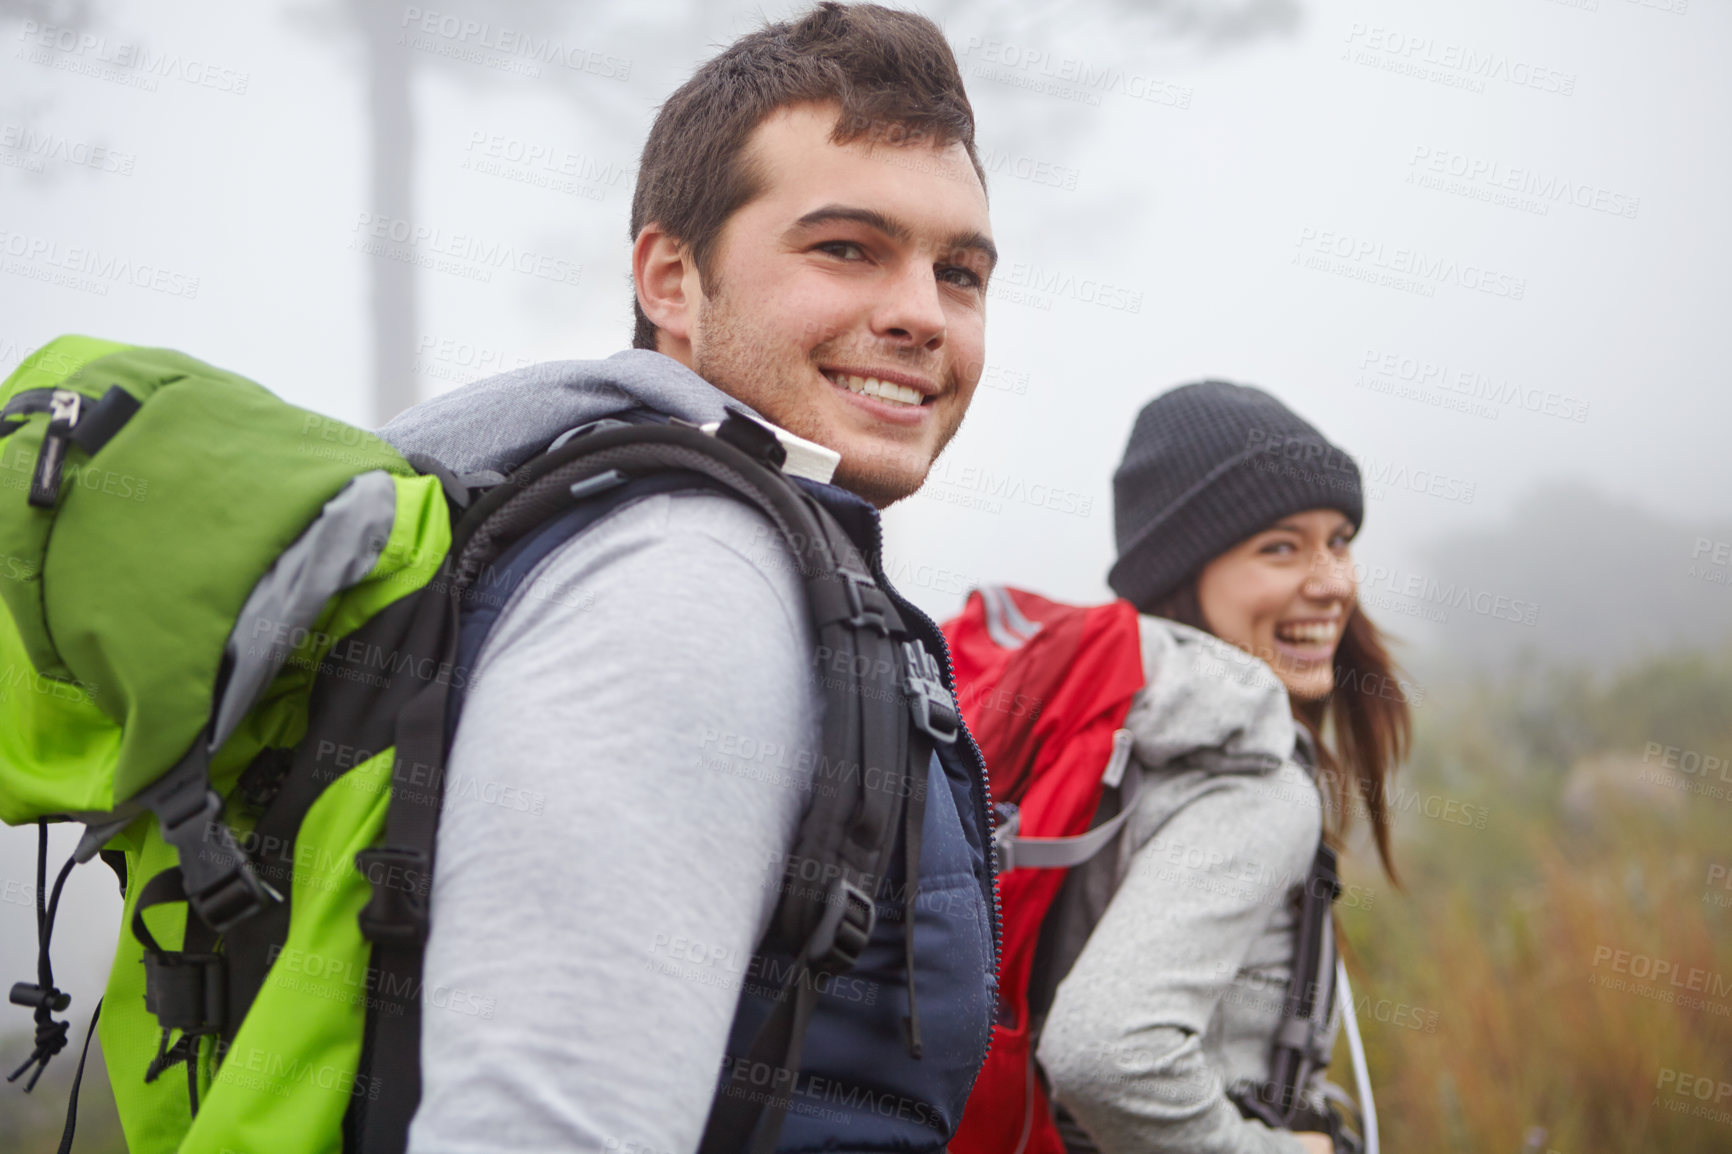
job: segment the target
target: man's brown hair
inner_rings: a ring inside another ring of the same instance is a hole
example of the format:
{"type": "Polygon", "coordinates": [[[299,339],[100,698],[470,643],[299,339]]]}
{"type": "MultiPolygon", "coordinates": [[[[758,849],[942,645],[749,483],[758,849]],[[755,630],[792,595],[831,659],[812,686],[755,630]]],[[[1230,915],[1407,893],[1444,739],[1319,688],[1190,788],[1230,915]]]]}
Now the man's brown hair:
{"type": "MultiPolygon", "coordinates": [[[[657,223],[691,252],[706,293],[718,289],[710,270],[719,237],[728,217],[763,191],[763,178],[743,153],[753,131],[776,109],[809,102],[835,103],[841,111],[830,141],[841,145],[862,139],[894,145],[923,144],[942,147],[961,142],[984,188],[984,174],[975,150],[973,115],[954,56],[940,29],[926,17],[873,4],[848,5],[827,0],[795,20],[771,24],[734,42],[702,67],[662,105],[644,146],[629,220],[633,241],[646,224],[657,223]]],[[[634,348],[655,349],[657,329],[634,299],[634,348]]]]}

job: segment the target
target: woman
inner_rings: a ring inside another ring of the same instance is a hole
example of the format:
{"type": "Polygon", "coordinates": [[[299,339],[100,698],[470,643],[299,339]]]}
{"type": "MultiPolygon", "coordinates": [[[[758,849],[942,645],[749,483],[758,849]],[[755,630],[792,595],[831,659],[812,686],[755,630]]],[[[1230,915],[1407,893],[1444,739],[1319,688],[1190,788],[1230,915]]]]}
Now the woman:
{"type": "MultiPolygon", "coordinates": [[[[1108,583],[1139,609],[1146,684],[1125,723],[1144,782],[1119,858],[1075,870],[1056,914],[1057,984],[1037,1051],[1067,1143],[1073,1150],[1221,1152],[1333,1150],[1327,1134],[1297,1132],[1321,1120],[1322,1071],[1301,1066],[1301,1114],[1289,1130],[1268,1124],[1269,1083],[1301,924],[1299,903],[1323,835],[1337,843],[1356,801],[1365,807],[1383,867],[1391,874],[1384,779],[1405,752],[1410,718],[1380,635],[1357,606],[1351,543],[1364,517],[1360,480],[1354,461],[1273,397],[1257,389],[1211,381],[1171,390],[1141,410],[1114,482],[1118,556],[1108,583]]],[[[1326,1055],[1334,1027],[1326,1019],[1312,1050],[1326,1055]]]]}

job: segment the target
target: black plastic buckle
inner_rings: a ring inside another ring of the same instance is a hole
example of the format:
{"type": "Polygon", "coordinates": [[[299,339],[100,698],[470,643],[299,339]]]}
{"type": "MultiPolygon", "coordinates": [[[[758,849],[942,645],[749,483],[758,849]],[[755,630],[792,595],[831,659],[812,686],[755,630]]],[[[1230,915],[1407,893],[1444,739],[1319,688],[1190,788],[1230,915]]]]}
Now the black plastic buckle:
{"type": "Polygon", "coordinates": [[[850,613],[844,623],[854,629],[871,628],[885,636],[890,636],[890,627],[882,609],[877,604],[868,604],[868,597],[874,602],[884,601],[884,595],[871,575],[847,568],[837,568],[837,578],[843,582],[844,593],[850,613]]]}
{"type": "Polygon", "coordinates": [[[188,901],[200,918],[218,934],[224,934],[235,925],[257,914],[282,897],[279,893],[256,876],[246,863],[242,862],[203,891],[188,894],[188,901]]]}
{"type": "Polygon", "coordinates": [[[220,955],[146,951],[142,960],[145,967],[145,1004],[164,1030],[180,1030],[190,1034],[210,1033],[223,1028],[226,1008],[226,970],[224,958],[220,955]]]}
{"type": "Polygon", "coordinates": [[[400,946],[425,944],[428,931],[428,897],[431,882],[430,863],[426,855],[414,850],[392,847],[378,847],[358,852],[355,859],[357,868],[372,885],[372,895],[358,918],[363,935],[375,943],[400,946]]]}
{"type": "Polygon", "coordinates": [[[936,660],[918,640],[902,643],[904,679],[914,725],[936,741],[946,745],[955,743],[960,731],[960,717],[953,699],[943,683],[936,660]]]}
{"type": "Polygon", "coordinates": [[[808,943],[806,957],[816,969],[826,972],[840,972],[854,967],[875,925],[876,911],[872,896],[842,877],[833,881],[825,898],[825,912],[808,943]]]}
{"type": "Polygon", "coordinates": [[[258,877],[227,825],[221,819],[223,804],[221,796],[207,786],[190,805],[175,811],[167,804],[158,812],[162,836],[178,851],[187,901],[198,916],[219,935],[281,899],[281,895],[258,877]]]}

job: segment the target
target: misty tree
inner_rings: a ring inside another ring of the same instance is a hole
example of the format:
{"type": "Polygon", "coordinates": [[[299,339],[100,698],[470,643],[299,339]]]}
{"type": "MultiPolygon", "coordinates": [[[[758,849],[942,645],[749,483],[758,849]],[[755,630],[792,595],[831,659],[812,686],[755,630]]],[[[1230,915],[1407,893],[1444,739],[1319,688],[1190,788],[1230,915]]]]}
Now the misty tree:
{"type": "MultiPolygon", "coordinates": [[[[414,81],[426,69],[464,84],[485,85],[510,77],[462,60],[414,50],[405,40],[411,7],[377,0],[332,0],[329,4],[291,9],[291,20],[315,36],[346,41],[358,49],[367,131],[367,210],[387,218],[416,221],[415,171],[417,140],[414,81]]],[[[419,313],[416,267],[408,262],[374,259],[366,267],[371,360],[371,420],[380,425],[419,399],[413,369],[419,313]]],[[[486,5],[440,5],[444,15],[526,30],[552,40],[607,38],[632,11],[619,4],[590,4],[576,7],[547,0],[494,0],[486,5]],[[582,32],[572,30],[574,15],[581,17],[582,32]]],[[[627,119],[628,96],[557,69],[549,73],[561,98],[571,103],[574,117],[588,125],[616,125],[627,119]]],[[[697,0],[682,0],[680,16],[689,22],[699,11],[697,0]]]]}

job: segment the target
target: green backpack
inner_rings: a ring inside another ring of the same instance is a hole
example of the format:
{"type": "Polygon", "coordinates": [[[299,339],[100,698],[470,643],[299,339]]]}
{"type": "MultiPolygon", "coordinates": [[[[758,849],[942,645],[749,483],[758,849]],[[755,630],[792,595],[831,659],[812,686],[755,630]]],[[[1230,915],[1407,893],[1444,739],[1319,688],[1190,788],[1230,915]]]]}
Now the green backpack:
{"type": "MultiPolygon", "coordinates": [[[[38,981],[14,985],[10,999],[35,1011],[34,1076],[66,1044],[68,996],[54,988],[47,943],[69,869],[99,854],[121,877],[125,918],[97,1023],[126,1140],[133,1154],[401,1150],[419,1094],[420,974],[452,693],[464,601],[509,546],[587,502],[615,500],[673,470],[753,504],[775,523],[800,564],[816,634],[854,675],[827,678],[823,748],[838,764],[882,756],[887,734],[905,764],[924,768],[931,744],[908,719],[949,700],[926,667],[899,658],[897,613],[838,524],[778,469],[785,455],[773,432],[738,414],[711,435],[690,426],[618,424],[566,438],[484,493],[358,429],[288,404],[256,384],[176,352],[63,336],[30,355],[0,389],[0,822],[39,823],[38,981]],[[83,822],[86,834],[47,892],[47,823],[83,822]]],[[[897,829],[922,807],[842,789],[815,792],[797,843],[818,860],[839,862],[832,894],[788,888],[771,932],[796,945],[811,972],[849,969],[863,940],[845,895],[883,872],[897,829]],[[884,806],[872,846],[842,845],[850,815],[884,806]]],[[[813,982],[792,980],[765,1043],[795,1068],[813,982]]],[[[71,1148],[76,1082],[61,1150],[71,1148]]]]}
{"type": "MultiPolygon", "coordinates": [[[[106,991],[102,1041],[130,1150],[295,1149],[294,1134],[340,1134],[347,1099],[329,1088],[345,1079],[358,1094],[362,1013],[334,966],[368,956],[357,918],[372,889],[352,861],[378,839],[386,814],[392,756],[386,749],[324,791],[300,821],[287,894],[264,878],[245,852],[258,807],[225,804],[251,766],[255,780],[306,734],[314,677],[331,647],[429,583],[450,548],[450,521],[438,478],[420,475],[387,443],[353,429],[327,454],[326,419],[289,406],[261,387],[177,353],[67,336],[27,358],[0,391],[0,559],[0,685],[0,820],[13,824],[65,817],[88,825],[77,860],[105,849],[126,880],[125,922],[144,932],[121,934],[106,991]],[[224,1017],[227,990],[214,947],[219,934],[282,897],[292,899],[286,949],[304,949],[333,961],[333,978],[296,974],[300,992],[274,982],[259,987],[218,1074],[213,1061],[221,1037],[199,1026],[224,1017]],[[176,1060],[186,1063],[186,1079],[157,1077],[176,1060]],[[273,1073],[248,1085],[244,1073],[263,1064],[273,1073]]],[[[36,987],[39,1061],[49,1011],[66,1003],[46,977],[36,987]]]]}

